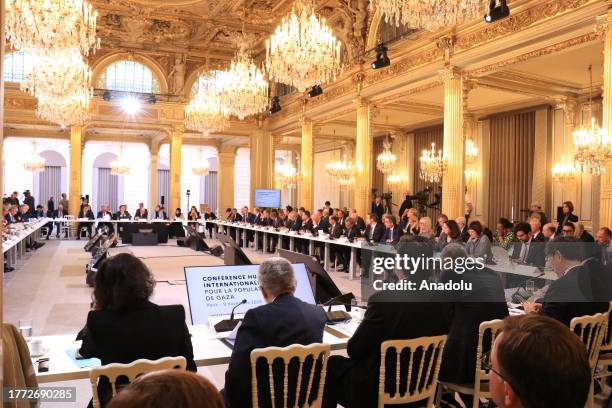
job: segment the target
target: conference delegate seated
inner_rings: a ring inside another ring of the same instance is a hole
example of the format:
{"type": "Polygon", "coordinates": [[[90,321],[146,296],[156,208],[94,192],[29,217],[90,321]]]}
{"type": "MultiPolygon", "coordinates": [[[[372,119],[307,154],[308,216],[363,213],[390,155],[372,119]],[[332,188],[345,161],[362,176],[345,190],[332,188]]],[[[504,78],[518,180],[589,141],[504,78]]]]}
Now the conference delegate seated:
{"type": "Polygon", "coordinates": [[[492,352],[483,356],[483,368],[488,371],[489,389],[493,400],[498,407],[505,408],[540,407],[561,408],[583,408],[586,403],[592,378],[587,351],[579,337],[555,320],[544,316],[530,315],[522,315],[505,318],[502,330],[494,343],[492,352]]]}
{"type": "MultiPolygon", "coordinates": [[[[335,240],[341,237],[343,233],[343,228],[339,221],[339,216],[333,215],[329,217],[329,237],[331,240],[335,240]]],[[[334,263],[337,259],[339,266],[342,262],[342,256],[340,252],[341,248],[339,245],[330,244],[330,262],[334,263]]]]}
{"type": "MultiPolygon", "coordinates": [[[[353,219],[349,217],[345,219],[345,227],[344,234],[349,243],[353,243],[356,239],[361,237],[361,234],[353,219]]],[[[347,273],[349,272],[349,269],[351,257],[351,248],[343,245],[338,248],[337,253],[341,259],[342,266],[339,271],[347,273]]]]}
{"type": "Polygon", "coordinates": [[[575,237],[567,237],[563,236],[556,238],[546,246],[546,255],[549,259],[554,272],[559,278],[551,283],[541,303],[526,302],[524,306],[526,313],[534,312],[549,316],[569,326],[572,318],[581,316],[607,312],[610,300],[612,300],[612,279],[610,278],[612,271],[610,267],[604,267],[599,260],[590,256],[586,258],[585,244],[575,237]]]}
{"type": "Polygon", "coordinates": [[[441,252],[448,244],[453,243],[463,244],[459,227],[455,220],[447,220],[442,222],[441,231],[434,246],[434,251],[441,252]]]}
{"type": "Polygon", "coordinates": [[[609,228],[605,227],[601,227],[596,234],[596,242],[598,251],[595,255],[595,257],[599,258],[601,262],[604,266],[612,267],[612,232],[609,228]]]}
{"type": "Polygon", "coordinates": [[[466,244],[467,255],[473,258],[482,258],[489,263],[493,257],[491,247],[491,242],[487,235],[483,234],[484,228],[480,222],[481,221],[471,221],[468,228],[469,238],[466,244]]]}
{"type": "MultiPolygon", "coordinates": [[[[63,219],[67,214],[68,216],[68,211],[63,208],[65,207],[61,204],[58,204],[57,208],[49,217],[56,219],[63,219]]],[[[46,239],[48,240],[53,231],[53,224],[56,229],[56,238],[60,239],[61,228],[63,224],[62,222],[54,222],[47,230],[47,234],[46,239]]],[[[64,237],[67,238],[67,231],[64,237]]]]}
{"type": "MultiPolygon", "coordinates": [[[[109,221],[113,219],[112,213],[110,211],[110,207],[107,205],[103,205],[97,215],[97,219],[100,220],[109,221]]],[[[109,234],[113,234],[114,232],[114,227],[112,223],[110,222],[99,222],[98,224],[98,228],[104,227],[108,227],[109,234]]]]}
{"type": "Polygon", "coordinates": [[[380,242],[382,238],[385,231],[385,226],[380,222],[377,214],[371,213],[368,218],[369,223],[365,230],[364,236],[368,241],[373,242],[380,242]]]}
{"type": "MultiPolygon", "coordinates": [[[[207,220],[213,220],[217,219],[216,215],[214,213],[211,208],[207,205],[205,205],[204,210],[204,219],[207,220]]],[[[205,225],[206,229],[209,233],[209,237],[212,239],[213,238],[212,234],[214,229],[216,232],[216,225],[212,223],[206,222],[205,225]]]]}
{"type": "MultiPolygon", "coordinates": [[[[79,222],[77,228],[77,235],[76,240],[80,240],[81,231],[86,229],[89,239],[92,236],[93,222],[79,222]]],[[[93,212],[88,204],[84,204],[82,208],[78,215],[78,218],[81,219],[96,220],[93,212]]]]}
{"type": "MultiPolygon", "coordinates": [[[[154,289],[155,281],[146,265],[139,259],[129,253],[122,253],[109,258],[102,262],[96,275],[93,293],[93,309],[88,313],[86,325],[77,336],[77,340],[83,340],[79,354],[86,358],[100,358],[102,365],[113,363],[130,363],[135,360],[143,358],[153,360],[168,356],[182,356],[186,358],[188,371],[196,371],[190,335],[185,320],[185,312],[182,305],[159,306],[149,301],[154,289]]],[[[110,398],[110,384],[103,377],[98,384],[100,399],[103,407],[110,398]]]]}
{"type": "MultiPolygon", "coordinates": [[[[284,227],[284,223],[277,210],[272,210],[270,213],[270,219],[269,226],[273,227],[276,231],[284,227]]],[[[275,234],[268,234],[268,252],[273,254],[276,250],[278,243],[278,236],[275,234]]]]}
{"type": "MultiPolygon", "coordinates": [[[[508,309],[505,298],[504,287],[501,278],[497,272],[485,267],[481,270],[474,268],[467,269],[460,274],[453,270],[442,270],[441,281],[445,282],[461,280],[472,285],[472,290],[454,291],[449,295],[451,324],[442,359],[439,380],[457,384],[472,384],[475,378],[476,360],[480,323],[496,319],[502,319],[508,316],[508,309]]],[[[467,258],[467,253],[462,243],[455,242],[445,246],[440,255],[444,265],[447,259],[452,259],[455,266],[467,258]]],[[[473,399],[471,395],[460,394],[462,400],[466,407],[472,407],[473,399]]],[[[445,396],[445,400],[455,403],[452,396],[445,396]]],[[[485,344],[490,339],[484,338],[485,344]]]]}
{"type": "MultiPolygon", "coordinates": [[[[332,356],[329,360],[325,388],[323,408],[334,408],[339,404],[346,408],[371,408],[377,406],[379,381],[381,344],[387,340],[413,339],[425,336],[447,335],[449,328],[449,305],[443,301],[441,295],[426,291],[400,291],[396,290],[375,292],[369,299],[365,316],[347,345],[348,358],[341,356],[332,356]]],[[[432,244],[422,237],[404,236],[400,242],[398,253],[412,258],[433,257],[432,244]]],[[[430,278],[431,271],[422,269],[408,272],[401,269],[394,269],[398,279],[412,282],[418,287],[430,278]]],[[[395,366],[396,354],[391,352],[387,354],[387,372],[388,386],[395,383],[395,366]]],[[[419,357],[414,357],[417,362],[419,357]]]]}
{"type": "Polygon", "coordinates": [[[395,244],[399,242],[401,235],[402,237],[402,232],[401,228],[397,225],[396,220],[394,216],[390,214],[385,214],[382,219],[385,227],[385,231],[380,241],[382,243],[391,244],[395,244]]]}
{"type": "Polygon", "coordinates": [[[171,407],[192,408],[224,408],[223,400],[219,392],[211,382],[201,375],[187,371],[171,369],[167,370],[156,371],[142,375],[119,392],[109,403],[108,408],[167,408],[171,407]]]}
{"type": "Polygon", "coordinates": [[[517,225],[514,230],[514,234],[518,240],[514,244],[511,259],[514,259],[523,264],[540,267],[544,267],[546,262],[545,249],[545,243],[534,241],[532,235],[532,230],[530,224],[523,222],[517,225]]]}
{"type": "Polygon", "coordinates": [[[195,206],[192,206],[188,214],[188,221],[193,221],[187,224],[197,229],[198,225],[198,221],[201,217],[200,213],[199,212],[195,206]]]}
{"type": "Polygon", "coordinates": [[[139,203],[139,207],[136,211],[134,217],[136,219],[148,219],[148,210],[145,208],[143,203],[139,203]]]}
{"type": "Polygon", "coordinates": [[[169,219],[166,211],[162,209],[161,205],[156,205],[152,214],[152,219],[155,220],[167,220],[169,219]]]}
{"type": "MultiPolygon", "coordinates": [[[[298,230],[299,234],[312,233],[312,228],[313,224],[310,218],[310,212],[306,210],[300,211],[301,215],[301,222],[298,230]]],[[[308,254],[309,240],[303,239],[295,239],[296,249],[300,252],[304,254],[308,254]]]]}
{"type": "Polygon", "coordinates": [[[115,214],[114,219],[117,220],[127,220],[131,219],[131,215],[130,214],[127,210],[127,206],[126,205],[122,205],[119,207],[119,211],[115,214]]]}
{"type": "MultiPolygon", "coordinates": [[[[261,292],[266,304],[247,311],[238,330],[228,369],[225,376],[225,388],[222,392],[228,408],[252,407],[250,354],[256,348],[275,347],[285,347],[295,344],[305,345],[322,342],[326,316],[324,310],[318,306],[307,304],[294,296],[297,283],[291,263],[282,258],[269,258],[259,266],[258,277],[261,292]]],[[[261,406],[270,406],[270,401],[261,397],[269,395],[269,386],[265,380],[268,376],[267,370],[259,364],[257,364],[259,384],[262,389],[259,393],[261,406]]],[[[275,396],[282,398],[282,392],[278,389],[275,396]]],[[[290,396],[288,406],[293,406],[291,402],[294,396],[290,396]]],[[[278,401],[275,406],[283,406],[278,401]]]]}

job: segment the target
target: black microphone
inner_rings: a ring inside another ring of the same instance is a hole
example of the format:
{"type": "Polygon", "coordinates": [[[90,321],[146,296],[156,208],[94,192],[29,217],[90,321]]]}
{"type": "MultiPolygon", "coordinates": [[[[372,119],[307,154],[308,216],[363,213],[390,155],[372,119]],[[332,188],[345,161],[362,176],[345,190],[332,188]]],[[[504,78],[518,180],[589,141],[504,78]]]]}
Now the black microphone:
{"type": "Polygon", "coordinates": [[[337,323],[349,320],[351,319],[351,316],[347,313],[343,311],[332,311],[331,309],[332,305],[344,305],[347,312],[351,311],[351,300],[356,297],[351,293],[346,293],[348,294],[343,294],[330,299],[321,306],[328,306],[328,310],[326,312],[325,311],[328,323],[337,323]]]}
{"type": "Polygon", "coordinates": [[[214,327],[217,332],[221,332],[232,331],[237,326],[241,319],[234,319],[234,313],[236,309],[239,306],[247,303],[247,299],[243,299],[242,301],[234,306],[231,312],[229,319],[225,319],[221,321],[214,325],[214,327]]]}

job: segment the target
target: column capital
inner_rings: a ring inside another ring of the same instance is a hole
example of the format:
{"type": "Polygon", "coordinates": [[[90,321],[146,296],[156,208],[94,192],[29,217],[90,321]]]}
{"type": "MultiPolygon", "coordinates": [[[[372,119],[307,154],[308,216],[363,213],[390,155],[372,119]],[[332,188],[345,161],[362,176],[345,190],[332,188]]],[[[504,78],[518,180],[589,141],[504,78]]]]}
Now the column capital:
{"type": "Polygon", "coordinates": [[[171,132],[174,133],[183,133],[185,132],[185,128],[184,125],[174,125],[173,127],[172,125],[171,132]]]}
{"type": "Polygon", "coordinates": [[[299,122],[300,126],[311,124],[313,123],[313,121],[304,115],[301,115],[299,119],[298,120],[298,124],[299,122]]]}
{"type": "Polygon", "coordinates": [[[440,80],[444,81],[461,79],[462,75],[462,70],[459,68],[455,66],[448,66],[438,71],[440,80]]]}
{"type": "Polygon", "coordinates": [[[359,108],[365,108],[370,106],[370,101],[360,96],[356,97],[358,98],[353,99],[353,103],[359,108]]]}

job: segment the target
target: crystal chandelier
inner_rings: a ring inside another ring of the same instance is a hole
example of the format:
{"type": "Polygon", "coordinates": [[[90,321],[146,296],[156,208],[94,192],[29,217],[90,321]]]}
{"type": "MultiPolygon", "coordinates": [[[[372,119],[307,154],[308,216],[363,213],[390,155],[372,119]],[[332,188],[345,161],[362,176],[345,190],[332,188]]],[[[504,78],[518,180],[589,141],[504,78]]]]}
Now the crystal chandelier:
{"type": "Polygon", "coordinates": [[[46,54],[41,54],[33,53],[27,57],[24,69],[24,77],[21,83],[21,89],[36,97],[43,95],[50,98],[67,94],[75,90],[85,89],[90,87],[91,79],[91,67],[85,62],[78,49],[73,48],[46,54]]]}
{"type": "Polygon", "coordinates": [[[93,94],[91,89],[85,89],[77,90],[66,95],[60,96],[53,98],[42,95],[38,97],[37,112],[37,116],[42,119],[58,124],[62,128],[72,125],[83,125],[85,121],[89,118],[89,104],[93,94]]]}
{"type": "Polygon", "coordinates": [[[398,28],[400,24],[416,29],[424,29],[430,31],[435,31],[443,27],[450,27],[481,17],[489,12],[490,2],[487,0],[371,0],[370,4],[370,8],[376,8],[380,13],[384,15],[386,23],[394,23],[398,28]]]}
{"type": "Polygon", "coordinates": [[[201,147],[200,146],[199,153],[199,159],[196,165],[192,167],[192,172],[194,175],[201,176],[205,176],[209,174],[210,167],[210,163],[209,162],[204,156],[203,148],[201,147]]]}
{"type": "Polygon", "coordinates": [[[576,174],[574,166],[570,163],[565,160],[565,156],[561,156],[561,162],[554,164],[552,168],[552,177],[553,181],[562,183],[574,180],[576,174]]]}
{"type": "Polygon", "coordinates": [[[392,173],[395,169],[397,159],[396,155],[392,153],[391,148],[391,144],[387,135],[383,143],[383,152],[377,156],[377,169],[384,174],[388,174],[392,173]]]}
{"type": "Polygon", "coordinates": [[[121,143],[120,150],[119,154],[117,159],[112,161],[110,165],[112,175],[123,176],[127,175],[131,172],[131,167],[128,161],[124,158],[123,143],[121,143]]]}
{"type": "Polygon", "coordinates": [[[354,183],[355,177],[357,170],[356,166],[351,162],[346,160],[346,154],[342,161],[337,161],[326,164],[325,170],[327,175],[331,180],[336,181],[341,185],[349,185],[354,183]]]}
{"type": "Polygon", "coordinates": [[[90,49],[100,48],[99,40],[96,36],[96,26],[97,12],[93,10],[91,2],[87,0],[6,0],[6,37],[13,48],[18,50],[33,51],[43,54],[55,50],[77,47],[84,55],[88,55],[90,49]]]}
{"type": "Polygon", "coordinates": [[[307,0],[297,0],[289,16],[283,18],[280,25],[276,29],[271,38],[266,41],[266,69],[272,79],[285,84],[294,86],[302,92],[313,86],[333,81],[341,68],[341,43],[334,35],[332,30],[326,23],[325,19],[320,19],[316,16],[314,4],[307,0]]]}
{"type": "Polygon", "coordinates": [[[296,188],[300,177],[298,172],[296,168],[293,164],[288,161],[286,161],[276,167],[277,178],[282,185],[287,188],[291,190],[296,188]]]}
{"type": "Polygon", "coordinates": [[[436,183],[440,182],[443,174],[446,170],[447,166],[446,160],[443,156],[442,151],[439,149],[436,155],[435,148],[435,143],[432,143],[430,150],[423,150],[420,159],[420,168],[419,177],[427,182],[436,183]]]}
{"type": "Polygon", "coordinates": [[[606,130],[599,127],[593,115],[592,100],[592,90],[593,86],[592,79],[592,67],[590,64],[588,68],[590,77],[589,100],[589,106],[590,118],[589,125],[573,131],[574,149],[574,161],[581,172],[587,172],[591,174],[600,175],[606,172],[606,166],[608,161],[612,159],[612,137],[607,134],[606,130]]]}
{"type": "Polygon", "coordinates": [[[402,184],[406,181],[405,177],[394,172],[393,173],[387,176],[387,184],[391,186],[398,186],[402,184]]]}
{"type": "Polygon", "coordinates": [[[223,105],[228,109],[230,113],[242,119],[248,116],[263,112],[266,108],[268,103],[268,84],[262,72],[256,65],[248,54],[243,43],[232,61],[229,70],[222,76],[223,80],[221,95],[223,105]]]}
{"type": "Polygon", "coordinates": [[[465,145],[465,158],[466,164],[471,164],[475,163],[476,160],[478,155],[479,150],[474,141],[470,139],[467,139],[465,145]]]}
{"type": "Polygon", "coordinates": [[[229,123],[228,121],[229,117],[228,109],[222,103],[220,92],[220,83],[216,75],[202,84],[203,85],[185,108],[185,126],[189,129],[198,131],[206,134],[213,131],[221,131],[228,127],[229,123]]]}
{"type": "Polygon", "coordinates": [[[24,170],[35,173],[41,172],[45,170],[46,162],[44,158],[38,153],[37,148],[36,142],[34,139],[32,142],[32,152],[30,157],[28,157],[24,163],[24,170]]]}

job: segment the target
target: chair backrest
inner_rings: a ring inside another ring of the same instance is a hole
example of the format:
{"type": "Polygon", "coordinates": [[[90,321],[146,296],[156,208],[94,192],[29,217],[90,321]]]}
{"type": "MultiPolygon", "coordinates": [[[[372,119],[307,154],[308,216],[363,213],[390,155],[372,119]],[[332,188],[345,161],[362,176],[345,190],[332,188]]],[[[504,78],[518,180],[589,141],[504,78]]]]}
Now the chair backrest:
{"type": "Polygon", "coordinates": [[[185,370],[187,365],[185,357],[179,356],[177,357],[165,357],[157,360],[139,359],[127,364],[114,363],[103,366],[90,369],[90,381],[92,388],[93,400],[92,398],[94,408],[100,407],[100,404],[97,385],[100,377],[106,377],[111,384],[113,397],[117,394],[117,389],[116,385],[118,377],[126,377],[130,383],[139,376],[145,373],[169,369],[176,369],[185,370]]]}
{"type": "Polygon", "coordinates": [[[432,408],[443,351],[447,336],[442,336],[424,337],[406,340],[389,340],[381,343],[381,358],[379,382],[378,407],[383,407],[389,404],[404,404],[428,399],[427,406],[432,408]],[[395,387],[393,395],[385,390],[387,368],[386,364],[387,356],[390,350],[394,350],[396,355],[394,371],[395,375],[395,387]],[[402,357],[407,355],[409,355],[406,368],[402,370],[402,357]],[[401,376],[402,372],[408,372],[403,382],[401,376]]]}
{"type": "Polygon", "coordinates": [[[592,371],[596,366],[606,327],[608,318],[608,313],[596,313],[598,314],[572,318],[570,325],[570,330],[580,337],[586,348],[592,371]]]}
{"type": "Polygon", "coordinates": [[[604,332],[601,346],[600,353],[607,353],[612,352],[612,324],[611,326],[610,321],[612,314],[612,302],[609,302],[608,318],[605,322],[604,332]]]}
{"type": "Polygon", "coordinates": [[[480,382],[488,380],[488,373],[482,367],[482,355],[493,350],[493,345],[496,338],[501,332],[503,325],[503,321],[499,319],[482,322],[479,326],[479,334],[477,347],[476,360],[475,383],[475,387],[479,387],[480,382]]]}
{"type": "Polygon", "coordinates": [[[289,374],[296,375],[294,406],[306,408],[320,408],[322,404],[323,390],[325,382],[327,362],[330,352],[330,344],[313,343],[308,345],[295,344],[284,348],[274,347],[255,349],[250,353],[251,369],[252,401],[253,408],[259,408],[259,395],[257,369],[258,361],[265,360],[269,384],[271,407],[275,408],[278,397],[275,395],[278,384],[273,373],[274,364],[275,360],[282,360],[284,365],[282,386],[283,394],[283,408],[288,407],[289,385],[289,374]],[[300,362],[296,372],[289,373],[289,366],[292,360],[300,362]],[[304,382],[305,363],[308,359],[310,368],[307,383],[304,382]],[[316,391],[312,389],[318,371],[318,387],[316,391]],[[301,388],[305,385],[306,389],[301,388]]]}

